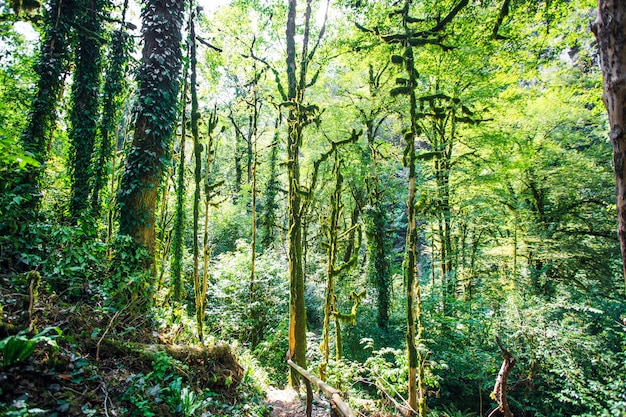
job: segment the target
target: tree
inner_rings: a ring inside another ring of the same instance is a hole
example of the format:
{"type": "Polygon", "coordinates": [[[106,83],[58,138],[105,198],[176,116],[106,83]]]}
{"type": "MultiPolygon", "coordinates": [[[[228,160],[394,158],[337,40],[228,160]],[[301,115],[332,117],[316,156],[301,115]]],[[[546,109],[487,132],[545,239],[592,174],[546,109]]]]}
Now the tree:
{"type": "Polygon", "coordinates": [[[170,143],[177,115],[178,103],[179,75],[181,64],[181,51],[180,46],[184,4],[184,0],[147,0],[142,11],[144,45],[139,73],[138,111],[132,144],[128,155],[118,195],[118,202],[120,206],[120,233],[131,236],[137,244],[146,246],[151,257],[147,266],[151,265],[154,258],[155,246],[156,220],[155,215],[157,194],[161,179],[168,163],[170,143]]]}
{"type": "Polygon", "coordinates": [[[618,218],[618,235],[620,240],[624,277],[626,283],[626,84],[623,79],[626,75],[626,40],[624,34],[626,30],[626,4],[618,0],[598,0],[598,15],[592,27],[598,41],[601,63],[601,67],[604,79],[604,92],[603,97],[608,113],[610,130],[609,135],[613,149],[613,155],[616,184],[616,203],[618,218]]]}
{"type": "Polygon", "coordinates": [[[22,146],[26,153],[33,156],[39,165],[28,167],[26,171],[20,175],[16,182],[16,191],[23,196],[22,215],[27,216],[30,220],[34,219],[34,212],[38,207],[40,199],[39,180],[47,158],[48,142],[55,122],[56,108],[59,96],[64,83],[64,72],[69,59],[69,52],[68,48],[71,24],[76,6],[75,1],[65,1],[51,0],[44,15],[44,34],[39,58],[35,66],[35,71],[39,78],[37,82],[37,90],[31,104],[31,108],[27,125],[21,136],[22,146]]]}
{"type": "Polygon", "coordinates": [[[70,140],[69,166],[71,186],[70,215],[75,223],[88,207],[93,184],[92,159],[94,153],[99,111],[99,96],[101,65],[101,13],[108,8],[105,0],[80,0],[77,5],[76,18],[80,28],[77,33],[78,41],[76,47],[75,58],[76,66],[73,77],[72,88],[72,106],[70,114],[71,128],[68,133],[70,140]]]}
{"type": "MultiPolygon", "coordinates": [[[[426,406],[423,355],[421,347],[423,335],[421,289],[417,278],[418,248],[418,238],[416,214],[416,164],[417,158],[415,142],[421,130],[418,124],[418,104],[416,94],[419,74],[416,68],[414,48],[432,44],[446,49],[443,43],[445,36],[444,29],[467,4],[469,0],[461,0],[442,18],[437,18],[434,26],[429,19],[418,19],[411,15],[412,0],[405,0],[403,7],[392,11],[389,16],[399,16],[402,30],[397,33],[380,35],[381,40],[388,44],[399,45],[402,55],[392,55],[393,64],[401,65],[408,78],[397,78],[395,82],[399,85],[390,91],[391,96],[408,96],[409,104],[409,121],[404,135],[405,145],[402,164],[408,169],[407,221],[405,253],[403,268],[407,291],[406,309],[407,321],[407,332],[406,337],[409,368],[408,383],[409,405],[420,417],[426,414],[426,406]],[[415,24],[430,23],[433,26],[421,31],[415,24]]],[[[364,31],[379,35],[381,30],[359,27],[364,31]]]]}
{"type": "MultiPolygon", "coordinates": [[[[299,63],[296,54],[296,26],[297,0],[289,0],[286,33],[287,71],[288,87],[285,100],[288,107],[287,128],[287,161],[288,187],[288,251],[290,287],[289,355],[299,365],[306,369],[306,313],[304,295],[304,277],[302,247],[302,224],[303,208],[301,195],[302,191],[300,176],[300,151],[305,126],[311,123],[318,109],[316,105],[307,105],[304,100],[305,90],[316,81],[308,78],[308,69],[325,31],[325,21],[320,30],[317,41],[309,51],[312,10],[312,0],[307,0],[304,18],[304,33],[299,63]]],[[[297,373],[292,370],[291,378],[294,383],[298,382],[297,373]]]]}
{"type": "Polygon", "coordinates": [[[129,53],[129,48],[132,44],[131,38],[125,29],[126,24],[125,18],[128,5],[126,0],[122,11],[120,28],[114,32],[111,38],[109,61],[103,88],[102,107],[102,114],[99,127],[99,144],[97,161],[94,168],[94,182],[91,197],[92,211],[97,218],[100,214],[102,202],[101,193],[111,173],[111,160],[113,153],[114,137],[119,121],[124,99],[124,90],[127,84],[126,74],[128,65],[129,53]]]}

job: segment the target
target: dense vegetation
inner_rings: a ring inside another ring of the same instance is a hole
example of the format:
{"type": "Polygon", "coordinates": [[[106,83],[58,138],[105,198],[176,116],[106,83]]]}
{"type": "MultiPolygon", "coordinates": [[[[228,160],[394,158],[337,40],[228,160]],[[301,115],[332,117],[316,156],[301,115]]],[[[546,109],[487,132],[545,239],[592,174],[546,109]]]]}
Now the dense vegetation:
{"type": "Polygon", "coordinates": [[[234,0],[219,6],[210,1],[150,0],[139,2],[105,0],[21,1],[0,4],[0,346],[0,414],[5,415],[270,415],[262,397],[265,387],[300,383],[289,371],[285,355],[342,391],[363,415],[503,416],[626,416],[626,287],[617,229],[613,159],[596,41],[589,28],[598,4],[591,0],[234,0]]]}

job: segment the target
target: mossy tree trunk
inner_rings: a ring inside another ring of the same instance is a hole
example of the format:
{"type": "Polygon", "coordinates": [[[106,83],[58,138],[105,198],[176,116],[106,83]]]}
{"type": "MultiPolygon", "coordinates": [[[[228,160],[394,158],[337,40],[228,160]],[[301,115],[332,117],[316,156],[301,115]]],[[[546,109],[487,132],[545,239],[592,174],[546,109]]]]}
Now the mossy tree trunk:
{"type": "MultiPolygon", "coordinates": [[[[356,307],[351,315],[339,314],[337,306],[335,288],[336,278],[340,276],[346,271],[355,266],[357,262],[359,249],[361,242],[361,232],[359,224],[354,224],[347,230],[341,232],[338,227],[343,206],[341,202],[343,179],[341,172],[341,166],[342,162],[339,156],[337,147],[333,147],[335,155],[332,173],[335,179],[335,186],[330,201],[330,209],[325,230],[327,248],[327,280],[325,293],[324,316],[323,322],[322,341],[320,348],[322,355],[322,360],[319,366],[320,378],[325,381],[330,352],[330,319],[333,318],[335,327],[335,342],[336,360],[339,361],[343,357],[341,320],[356,323],[356,307]],[[340,240],[350,239],[351,234],[358,235],[353,243],[354,249],[349,259],[337,264],[340,240]]],[[[351,141],[356,141],[358,135],[354,132],[351,141]]],[[[360,298],[356,303],[360,305],[360,298]]]]}
{"type": "Polygon", "coordinates": [[[250,130],[251,128],[250,140],[252,148],[251,187],[251,260],[250,285],[250,299],[254,300],[254,291],[256,259],[257,253],[257,189],[257,165],[258,151],[257,147],[258,139],[258,121],[261,104],[258,93],[258,87],[256,81],[259,77],[255,61],[254,66],[254,82],[252,86],[252,113],[250,121],[250,130]]]}
{"type": "MultiPolygon", "coordinates": [[[[333,174],[335,178],[335,187],[330,200],[330,211],[327,222],[326,238],[327,250],[327,280],[325,293],[324,316],[323,322],[322,341],[320,348],[322,354],[322,358],[319,368],[320,377],[322,381],[326,381],[326,371],[328,363],[330,351],[330,321],[332,312],[337,310],[336,303],[336,297],[334,288],[335,284],[335,275],[338,246],[338,225],[341,207],[340,201],[343,179],[340,168],[341,162],[336,153],[333,170],[333,174]]],[[[337,339],[335,343],[340,343],[337,339]]]]}
{"type": "MultiPolygon", "coordinates": [[[[299,83],[297,77],[295,36],[296,38],[296,22],[297,0],[289,0],[286,33],[287,67],[288,85],[287,100],[290,105],[287,121],[288,126],[287,137],[287,167],[288,189],[288,255],[290,290],[289,315],[289,357],[297,364],[306,369],[306,313],[304,295],[304,275],[302,253],[302,229],[300,185],[300,148],[302,141],[303,119],[300,108],[303,102],[304,90],[300,87],[306,84],[306,79],[299,83]]],[[[290,368],[290,378],[295,387],[299,385],[299,378],[297,373],[290,368]]],[[[310,16],[310,0],[307,4],[307,27],[310,16]]],[[[302,62],[302,67],[306,77],[306,64],[302,62]]],[[[306,53],[301,56],[303,61],[308,57],[306,53]]],[[[304,42],[308,42],[308,30],[307,37],[304,42]]],[[[306,52],[306,44],[303,50],[306,52]]]]}
{"type": "Polygon", "coordinates": [[[188,35],[187,44],[187,60],[184,66],[183,73],[183,86],[181,98],[181,130],[178,172],[176,182],[176,208],[174,216],[172,247],[171,283],[172,299],[177,302],[181,300],[181,294],[183,286],[182,277],[182,271],[183,253],[184,245],[183,241],[185,217],[185,205],[186,191],[185,180],[186,164],[185,157],[188,119],[187,116],[188,90],[189,86],[188,80],[191,43],[190,35],[188,35]]]}
{"type": "Polygon", "coordinates": [[[194,169],[193,225],[193,280],[194,286],[197,329],[199,341],[203,343],[204,337],[203,331],[204,319],[204,313],[206,301],[206,276],[201,277],[199,267],[200,258],[199,247],[199,228],[200,206],[202,171],[202,156],[203,146],[200,144],[198,123],[199,119],[199,107],[197,93],[197,65],[196,42],[195,27],[196,9],[193,0],[190,4],[189,29],[190,59],[191,122],[191,129],[194,145],[193,150],[195,162],[194,169]]]}

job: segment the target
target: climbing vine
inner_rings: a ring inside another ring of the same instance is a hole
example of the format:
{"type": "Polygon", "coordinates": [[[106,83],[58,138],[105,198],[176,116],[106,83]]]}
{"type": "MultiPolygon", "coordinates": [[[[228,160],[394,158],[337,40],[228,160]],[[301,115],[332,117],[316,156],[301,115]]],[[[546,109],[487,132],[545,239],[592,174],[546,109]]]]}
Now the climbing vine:
{"type": "Polygon", "coordinates": [[[39,57],[35,66],[35,71],[39,79],[37,83],[37,90],[33,98],[27,126],[21,136],[21,140],[24,151],[35,158],[39,162],[40,166],[31,166],[16,179],[14,191],[22,197],[22,209],[18,211],[29,218],[33,218],[40,199],[39,188],[39,180],[47,157],[48,141],[54,125],[58,100],[64,81],[63,74],[66,70],[69,59],[68,41],[71,23],[75,9],[75,2],[71,0],[66,1],[52,0],[44,12],[44,33],[39,57]]]}
{"type": "Polygon", "coordinates": [[[70,212],[74,222],[88,206],[93,175],[91,160],[94,152],[99,112],[99,95],[101,64],[101,47],[104,40],[101,35],[101,11],[108,8],[108,0],[78,0],[75,18],[73,25],[76,29],[75,44],[75,70],[73,76],[71,96],[72,104],[70,115],[70,129],[68,133],[70,138],[69,159],[68,167],[70,175],[71,193],[70,212]]]}
{"type": "Polygon", "coordinates": [[[141,64],[138,75],[139,91],[136,107],[137,114],[133,141],[129,151],[118,197],[121,212],[120,221],[120,233],[133,237],[136,243],[145,245],[150,253],[154,256],[155,242],[155,216],[157,192],[163,173],[170,164],[170,144],[175,123],[177,119],[179,80],[181,64],[181,52],[180,48],[184,3],[180,0],[150,0],[145,2],[142,12],[144,45],[141,64]]]}
{"type": "Polygon", "coordinates": [[[99,128],[99,145],[97,161],[94,167],[94,182],[91,201],[93,214],[97,217],[100,213],[101,207],[101,192],[111,172],[110,162],[113,151],[113,144],[114,134],[119,121],[124,99],[124,91],[126,87],[126,75],[128,68],[129,55],[133,40],[125,30],[125,18],[128,0],[126,1],[122,13],[122,23],[119,29],[113,32],[111,39],[111,48],[108,67],[103,88],[102,113],[99,128]]]}

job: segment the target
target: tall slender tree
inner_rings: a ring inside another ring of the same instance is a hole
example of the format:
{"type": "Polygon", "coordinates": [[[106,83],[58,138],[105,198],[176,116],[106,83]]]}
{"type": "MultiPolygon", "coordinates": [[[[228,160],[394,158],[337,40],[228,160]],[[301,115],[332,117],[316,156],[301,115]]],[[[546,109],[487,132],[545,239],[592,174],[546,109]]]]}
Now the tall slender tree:
{"type": "MultiPolygon", "coordinates": [[[[317,106],[307,106],[305,102],[305,90],[314,83],[316,79],[309,79],[308,70],[325,31],[325,19],[316,42],[310,49],[310,36],[312,12],[312,0],[307,0],[304,17],[304,29],[299,62],[297,62],[296,45],[296,26],[297,0],[289,0],[286,33],[286,56],[288,86],[286,100],[289,109],[287,119],[287,162],[288,188],[288,252],[290,288],[289,354],[301,367],[306,367],[306,318],[302,239],[302,206],[300,168],[300,153],[303,137],[303,131],[306,125],[312,122],[312,116],[317,110],[317,106]]],[[[297,374],[292,369],[291,376],[292,382],[297,383],[297,374]]]]}
{"type": "Polygon", "coordinates": [[[411,410],[421,416],[426,414],[426,407],[423,353],[418,347],[423,343],[423,327],[421,311],[421,289],[418,277],[417,263],[419,259],[416,211],[416,163],[417,159],[415,142],[421,130],[418,121],[419,114],[416,90],[419,76],[415,61],[414,48],[430,44],[442,47],[445,36],[444,29],[469,2],[469,0],[459,0],[443,18],[437,18],[434,23],[429,19],[420,19],[411,15],[412,0],[405,0],[402,7],[392,11],[389,16],[398,16],[400,20],[401,30],[396,33],[381,35],[378,27],[372,30],[359,26],[363,30],[380,36],[383,42],[400,46],[401,55],[392,55],[392,63],[402,66],[407,78],[397,78],[395,82],[399,85],[390,91],[392,96],[406,96],[409,102],[409,119],[405,134],[405,147],[403,157],[403,164],[408,170],[407,223],[405,253],[403,268],[407,294],[406,308],[407,322],[407,332],[406,337],[409,367],[408,384],[408,400],[411,410]],[[423,29],[424,24],[431,25],[423,29]]]}
{"type": "Polygon", "coordinates": [[[184,237],[185,209],[186,187],[185,187],[186,157],[185,153],[187,134],[187,113],[188,79],[190,55],[191,35],[188,33],[187,46],[187,60],[184,67],[183,74],[183,86],[181,98],[182,103],[180,152],[179,153],[178,174],[176,184],[176,207],[173,230],[173,243],[171,275],[172,296],[174,301],[180,301],[183,286],[182,279],[182,272],[184,237]]]}
{"type": "Polygon", "coordinates": [[[69,59],[69,40],[72,22],[76,7],[75,1],[50,0],[44,12],[44,34],[39,58],[35,65],[35,71],[38,77],[37,89],[32,101],[27,125],[21,136],[22,145],[25,152],[31,155],[39,162],[39,166],[31,166],[16,179],[16,190],[24,199],[20,216],[27,216],[29,220],[33,219],[40,200],[39,180],[47,159],[49,139],[55,123],[56,109],[64,82],[64,75],[69,59]]]}
{"type": "Polygon", "coordinates": [[[88,207],[93,186],[92,158],[94,153],[99,111],[99,97],[101,66],[101,48],[102,44],[101,29],[101,18],[103,10],[107,10],[107,0],[78,0],[76,13],[77,31],[77,42],[75,50],[75,58],[76,66],[73,77],[71,97],[73,102],[70,114],[70,129],[68,133],[70,141],[69,166],[71,191],[70,210],[72,221],[76,222],[88,207]]]}

